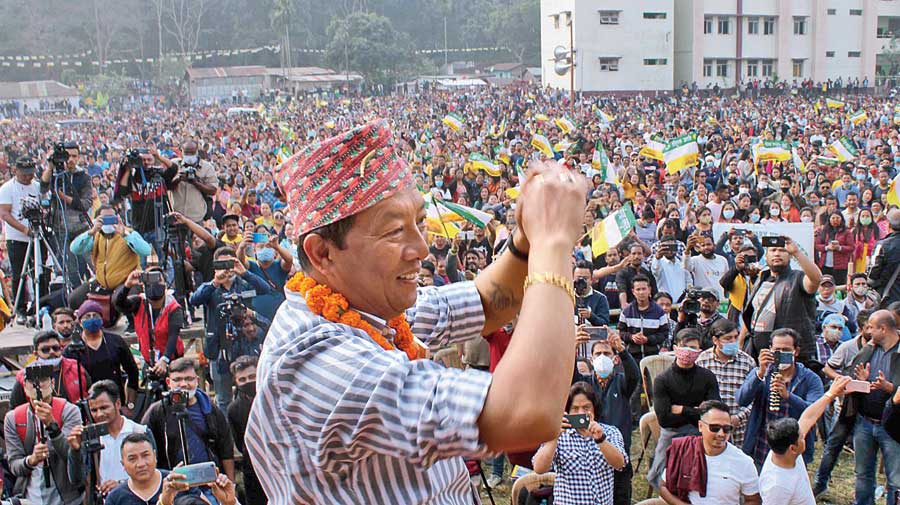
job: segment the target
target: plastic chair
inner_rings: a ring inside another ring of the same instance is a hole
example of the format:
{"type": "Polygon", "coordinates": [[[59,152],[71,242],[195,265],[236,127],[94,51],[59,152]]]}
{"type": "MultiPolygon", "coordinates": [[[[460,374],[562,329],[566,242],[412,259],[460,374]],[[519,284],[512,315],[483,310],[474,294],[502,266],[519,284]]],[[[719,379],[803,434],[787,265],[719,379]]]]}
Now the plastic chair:
{"type": "MultiPolygon", "coordinates": [[[[639,469],[650,441],[653,440],[654,444],[658,441],[660,434],[660,428],[655,411],[652,410],[642,416],[639,422],[639,426],[642,448],[635,471],[637,473],[639,469]]],[[[652,458],[648,462],[648,468],[652,462],[652,458]]]]}
{"type": "Polygon", "coordinates": [[[442,349],[436,353],[432,359],[448,368],[452,368],[465,369],[464,365],[461,360],[458,351],[454,346],[450,348],[442,349]]]}
{"type": "Polygon", "coordinates": [[[517,505],[518,501],[518,496],[522,489],[527,489],[529,492],[543,485],[552,486],[555,480],[555,473],[550,472],[543,474],[538,474],[532,473],[516,479],[511,491],[510,500],[510,505],[517,505]]]}
{"type": "Polygon", "coordinates": [[[660,354],[646,357],[641,360],[639,365],[643,379],[642,384],[645,396],[647,400],[648,408],[652,410],[652,404],[653,380],[661,373],[669,368],[675,359],[674,354],[660,354]]]}

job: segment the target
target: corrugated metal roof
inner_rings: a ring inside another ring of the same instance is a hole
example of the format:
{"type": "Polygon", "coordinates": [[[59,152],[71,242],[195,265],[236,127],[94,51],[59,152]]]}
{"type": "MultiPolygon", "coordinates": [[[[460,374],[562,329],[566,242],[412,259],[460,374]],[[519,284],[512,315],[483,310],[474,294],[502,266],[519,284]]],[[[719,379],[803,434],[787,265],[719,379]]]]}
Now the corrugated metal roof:
{"type": "Polygon", "coordinates": [[[230,67],[191,68],[186,71],[190,79],[206,79],[215,78],[238,77],[267,76],[267,69],[262,66],[234,66],[230,67]]]}
{"type": "Polygon", "coordinates": [[[11,82],[0,82],[0,99],[25,99],[42,98],[65,97],[75,97],[81,95],[77,89],[67,86],[57,81],[45,80],[41,81],[11,82]]]}

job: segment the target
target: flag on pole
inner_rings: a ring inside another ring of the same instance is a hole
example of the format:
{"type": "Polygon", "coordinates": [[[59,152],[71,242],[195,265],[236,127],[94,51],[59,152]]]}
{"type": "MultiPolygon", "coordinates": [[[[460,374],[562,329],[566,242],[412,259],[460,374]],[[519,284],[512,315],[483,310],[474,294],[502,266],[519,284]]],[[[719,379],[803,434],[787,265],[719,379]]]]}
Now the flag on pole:
{"type": "Polygon", "coordinates": [[[472,165],[473,168],[485,171],[488,175],[496,177],[501,175],[501,172],[498,166],[494,163],[486,156],[480,153],[474,152],[469,155],[469,161],[472,165]]]}
{"type": "Polygon", "coordinates": [[[857,125],[867,120],[868,118],[866,111],[863,108],[851,114],[848,114],[848,118],[852,123],[853,125],[857,125]]]}
{"type": "Polygon", "coordinates": [[[886,196],[887,201],[888,205],[900,206],[900,194],[898,194],[898,179],[900,179],[900,173],[890,182],[889,190],[886,196]]]}
{"type": "Polygon", "coordinates": [[[634,228],[637,222],[629,203],[612,213],[595,225],[591,231],[591,246],[593,257],[596,258],[604,254],[610,249],[618,245],[634,228]]]}
{"type": "Polygon", "coordinates": [[[539,114],[535,114],[534,119],[538,121],[545,122],[550,120],[549,116],[545,115],[547,114],[537,113],[539,114]]]}
{"type": "Polygon", "coordinates": [[[788,142],[775,140],[765,140],[758,144],[756,155],[757,162],[770,160],[780,162],[786,161],[791,159],[791,147],[788,142]]]}
{"type": "Polygon", "coordinates": [[[280,165],[290,158],[291,154],[290,150],[286,146],[282,145],[276,153],[276,162],[280,165]]]}
{"type": "Polygon", "coordinates": [[[609,123],[615,120],[615,116],[609,114],[604,112],[603,110],[598,108],[596,111],[597,115],[600,119],[602,123],[609,123]]]}
{"type": "Polygon", "coordinates": [[[826,157],[822,156],[818,156],[813,160],[818,164],[816,165],[821,165],[829,167],[834,167],[839,165],[839,160],[835,158],[826,157]]]}
{"type": "Polygon", "coordinates": [[[483,229],[493,218],[493,214],[469,207],[450,202],[432,194],[425,194],[426,208],[426,216],[440,219],[447,223],[455,222],[456,223],[467,221],[483,229]]]}
{"type": "Polygon", "coordinates": [[[542,153],[549,158],[554,158],[555,154],[549,141],[545,136],[538,134],[534,134],[531,140],[530,145],[542,153]]]}
{"type": "Polygon", "coordinates": [[[602,182],[606,183],[619,184],[615,170],[610,165],[608,156],[600,141],[597,141],[595,147],[592,157],[592,167],[600,172],[602,182]]]}
{"type": "Polygon", "coordinates": [[[490,134],[492,138],[498,138],[504,134],[506,130],[506,119],[504,118],[501,122],[496,132],[493,125],[492,125],[490,134]]]}
{"type": "Polygon", "coordinates": [[[830,116],[825,116],[821,119],[827,124],[832,125],[837,124],[837,120],[834,117],[830,116]]]}
{"type": "Polygon", "coordinates": [[[826,104],[827,108],[842,108],[846,105],[845,102],[839,100],[828,98],[826,98],[826,104]]]}
{"type": "Polygon", "coordinates": [[[442,119],[442,123],[446,125],[451,128],[455,132],[461,130],[464,125],[465,121],[463,117],[458,114],[454,112],[451,112],[442,119]]]}
{"type": "Polygon", "coordinates": [[[844,135],[828,146],[828,150],[834,153],[837,157],[838,161],[843,162],[848,161],[857,157],[858,151],[851,140],[845,136],[844,135]]]}
{"type": "Polygon", "coordinates": [[[660,161],[664,161],[663,152],[665,148],[665,142],[659,137],[654,135],[650,137],[646,144],[639,150],[639,155],[652,159],[660,161]]]}
{"type": "Polygon", "coordinates": [[[820,109],[821,108],[820,101],[817,99],[814,104],[813,108],[816,115],[819,115],[820,109]]]}
{"type": "Polygon", "coordinates": [[[797,169],[802,173],[806,173],[806,167],[796,148],[791,149],[792,162],[797,169]]]}
{"type": "Polygon", "coordinates": [[[559,127],[562,132],[567,135],[576,130],[577,128],[574,122],[567,117],[562,117],[554,119],[554,124],[559,127]]]}
{"type": "Polygon", "coordinates": [[[693,166],[698,164],[699,152],[696,133],[690,133],[678,137],[667,143],[663,151],[663,157],[669,174],[674,174],[687,167],[693,166]]]}
{"type": "Polygon", "coordinates": [[[511,161],[509,149],[505,147],[502,147],[497,154],[496,159],[502,162],[507,165],[509,165],[511,161]]]}

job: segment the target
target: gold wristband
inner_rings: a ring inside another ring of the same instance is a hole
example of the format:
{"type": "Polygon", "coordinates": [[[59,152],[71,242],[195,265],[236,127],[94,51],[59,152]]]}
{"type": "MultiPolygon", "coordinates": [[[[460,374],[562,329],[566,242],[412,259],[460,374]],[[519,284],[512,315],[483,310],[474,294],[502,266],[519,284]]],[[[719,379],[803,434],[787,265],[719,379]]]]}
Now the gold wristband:
{"type": "Polygon", "coordinates": [[[526,290],[531,286],[537,284],[548,284],[562,288],[570,297],[574,307],[575,303],[575,294],[572,281],[569,280],[558,274],[550,272],[543,272],[539,273],[532,273],[525,277],[524,288],[526,290]]]}

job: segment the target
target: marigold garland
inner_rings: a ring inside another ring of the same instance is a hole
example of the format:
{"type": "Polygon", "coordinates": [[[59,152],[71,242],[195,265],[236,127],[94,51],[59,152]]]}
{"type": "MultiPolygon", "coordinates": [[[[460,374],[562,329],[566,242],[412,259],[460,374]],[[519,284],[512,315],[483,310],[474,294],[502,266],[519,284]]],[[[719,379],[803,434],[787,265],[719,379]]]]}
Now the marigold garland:
{"type": "Polygon", "coordinates": [[[312,312],[328,320],[363,330],[381,347],[386,350],[398,349],[404,351],[410,360],[425,358],[425,350],[415,342],[410,327],[403,314],[397,316],[387,321],[387,326],[395,331],[394,346],[374,327],[362,318],[360,314],[356,311],[349,309],[349,303],[343,295],[334,292],[326,286],[319,284],[311,278],[298,271],[286,284],[287,289],[301,294],[312,312]]]}

